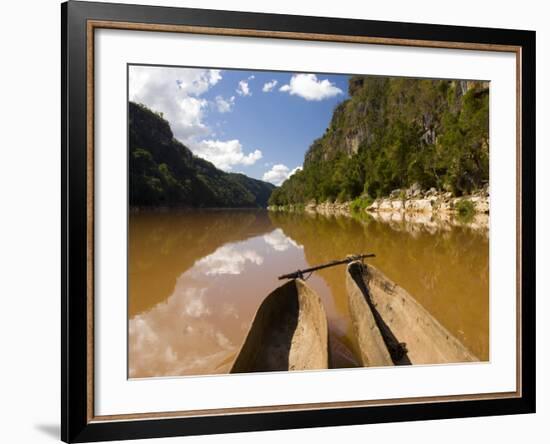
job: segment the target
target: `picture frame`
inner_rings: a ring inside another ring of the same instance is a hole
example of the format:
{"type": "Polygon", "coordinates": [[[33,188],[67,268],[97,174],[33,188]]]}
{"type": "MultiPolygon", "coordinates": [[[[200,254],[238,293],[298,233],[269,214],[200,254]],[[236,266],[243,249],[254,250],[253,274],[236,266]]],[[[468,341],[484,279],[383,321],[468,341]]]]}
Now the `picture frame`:
{"type": "Polygon", "coordinates": [[[83,442],[299,428],[530,413],[535,413],[535,98],[535,32],[527,31],[314,17],[69,1],[61,5],[62,57],[62,161],[62,222],[61,329],[62,349],[61,400],[61,435],[64,442],[83,442]],[[342,400],[320,403],[294,404],[103,415],[95,415],[95,329],[94,291],[98,277],[94,275],[95,189],[99,177],[94,169],[95,107],[95,60],[94,33],[101,29],[138,32],[145,36],[150,32],[258,39],[276,39],[285,42],[321,42],[405,47],[414,49],[463,50],[514,54],[516,59],[516,171],[506,172],[516,177],[516,256],[508,259],[515,260],[516,278],[516,390],[503,392],[397,398],[377,400],[342,400]]]}

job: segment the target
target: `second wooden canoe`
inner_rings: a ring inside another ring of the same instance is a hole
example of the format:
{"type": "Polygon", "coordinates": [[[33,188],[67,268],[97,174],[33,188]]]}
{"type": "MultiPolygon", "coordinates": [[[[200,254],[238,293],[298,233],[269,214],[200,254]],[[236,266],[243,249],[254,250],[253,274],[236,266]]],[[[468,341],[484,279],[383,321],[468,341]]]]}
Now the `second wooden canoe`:
{"type": "Polygon", "coordinates": [[[268,295],[258,309],[242,346],[231,368],[231,373],[326,369],[329,363],[328,342],[328,329],[327,318],[320,298],[317,293],[300,279],[296,279],[287,282],[268,295]]]}
{"type": "Polygon", "coordinates": [[[360,358],[364,366],[382,366],[389,365],[454,363],[478,361],[477,357],[473,354],[406,291],[394,283],[373,266],[356,261],[348,264],[346,276],[346,287],[348,295],[348,303],[354,331],[356,335],[360,358]]]}

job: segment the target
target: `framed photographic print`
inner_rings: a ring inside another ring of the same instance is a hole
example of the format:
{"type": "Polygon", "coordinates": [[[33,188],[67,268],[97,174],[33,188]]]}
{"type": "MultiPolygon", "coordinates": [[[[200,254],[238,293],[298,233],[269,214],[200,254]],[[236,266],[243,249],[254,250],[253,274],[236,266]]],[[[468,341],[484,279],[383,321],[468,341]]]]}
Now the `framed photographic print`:
{"type": "Polygon", "coordinates": [[[68,1],[62,5],[62,440],[77,442],[523,413],[535,412],[535,32],[524,31],[68,1]]]}

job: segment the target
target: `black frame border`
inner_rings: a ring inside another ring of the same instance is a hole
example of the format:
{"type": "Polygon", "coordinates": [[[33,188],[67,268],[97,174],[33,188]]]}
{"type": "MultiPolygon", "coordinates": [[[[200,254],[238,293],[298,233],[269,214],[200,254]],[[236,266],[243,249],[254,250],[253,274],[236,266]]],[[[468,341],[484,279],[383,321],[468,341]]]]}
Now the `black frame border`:
{"type": "Polygon", "coordinates": [[[299,428],[532,413],[536,406],[535,380],[536,376],[535,283],[535,79],[535,31],[529,31],[347,19],[149,6],[69,1],[61,5],[61,134],[62,146],[61,165],[62,219],[61,306],[61,439],[66,442],[84,442],[299,428]],[[490,44],[519,46],[521,50],[521,159],[517,160],[521,168],[521,292],[522,296],[521,317],[521,396],[512,398],[422,403],[264,413],[245,413],[179,418],[89,422],[87,415],[87,339],[87,51],[87,20],[97,20],[258,30],[417,40],[490,44]]]}

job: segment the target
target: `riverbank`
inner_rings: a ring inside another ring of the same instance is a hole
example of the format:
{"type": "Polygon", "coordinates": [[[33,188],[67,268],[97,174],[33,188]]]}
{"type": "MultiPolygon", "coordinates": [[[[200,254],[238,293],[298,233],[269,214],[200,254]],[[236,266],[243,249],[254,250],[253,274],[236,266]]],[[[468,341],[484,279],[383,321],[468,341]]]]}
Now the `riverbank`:
{"type": "Polygon", "coordinates": [[[406,190],[396,190],[391,193],[389,197],[381,198],[377,199],[365,208],[365,210],[372,213],[381,212],[397,212],[448,215],[458,214],[464,216],[469,214],[489,214],[489,191],[488,187],[477,191],[472,194],[467,196],[455,197],[449,192],[444,192],[438,191],[433,188],[427,191],[423,191],[413,186],[406,190]]]}
{"type": "Polygon", "coordinates": [[[389,196],[372,200],[366,198],[343,202],[326,202],[320,203],[310,202],[306,205],[270,206],[267,210],[274,211],[297,212],[304,211],[311,214],[319,214],[327,216],[369,217],[382,222],[397,224],[402,223],[424,227],[431,231],[442,228],[456,226],[467,226],[476,230],[488,231],[489,225],[489,191],[488,187],[477,191],[467,196],[456,197],[449,192],[443,192],[432,189],[423,191],[414,185],[407,190],[394,190],[389,196]]]}

